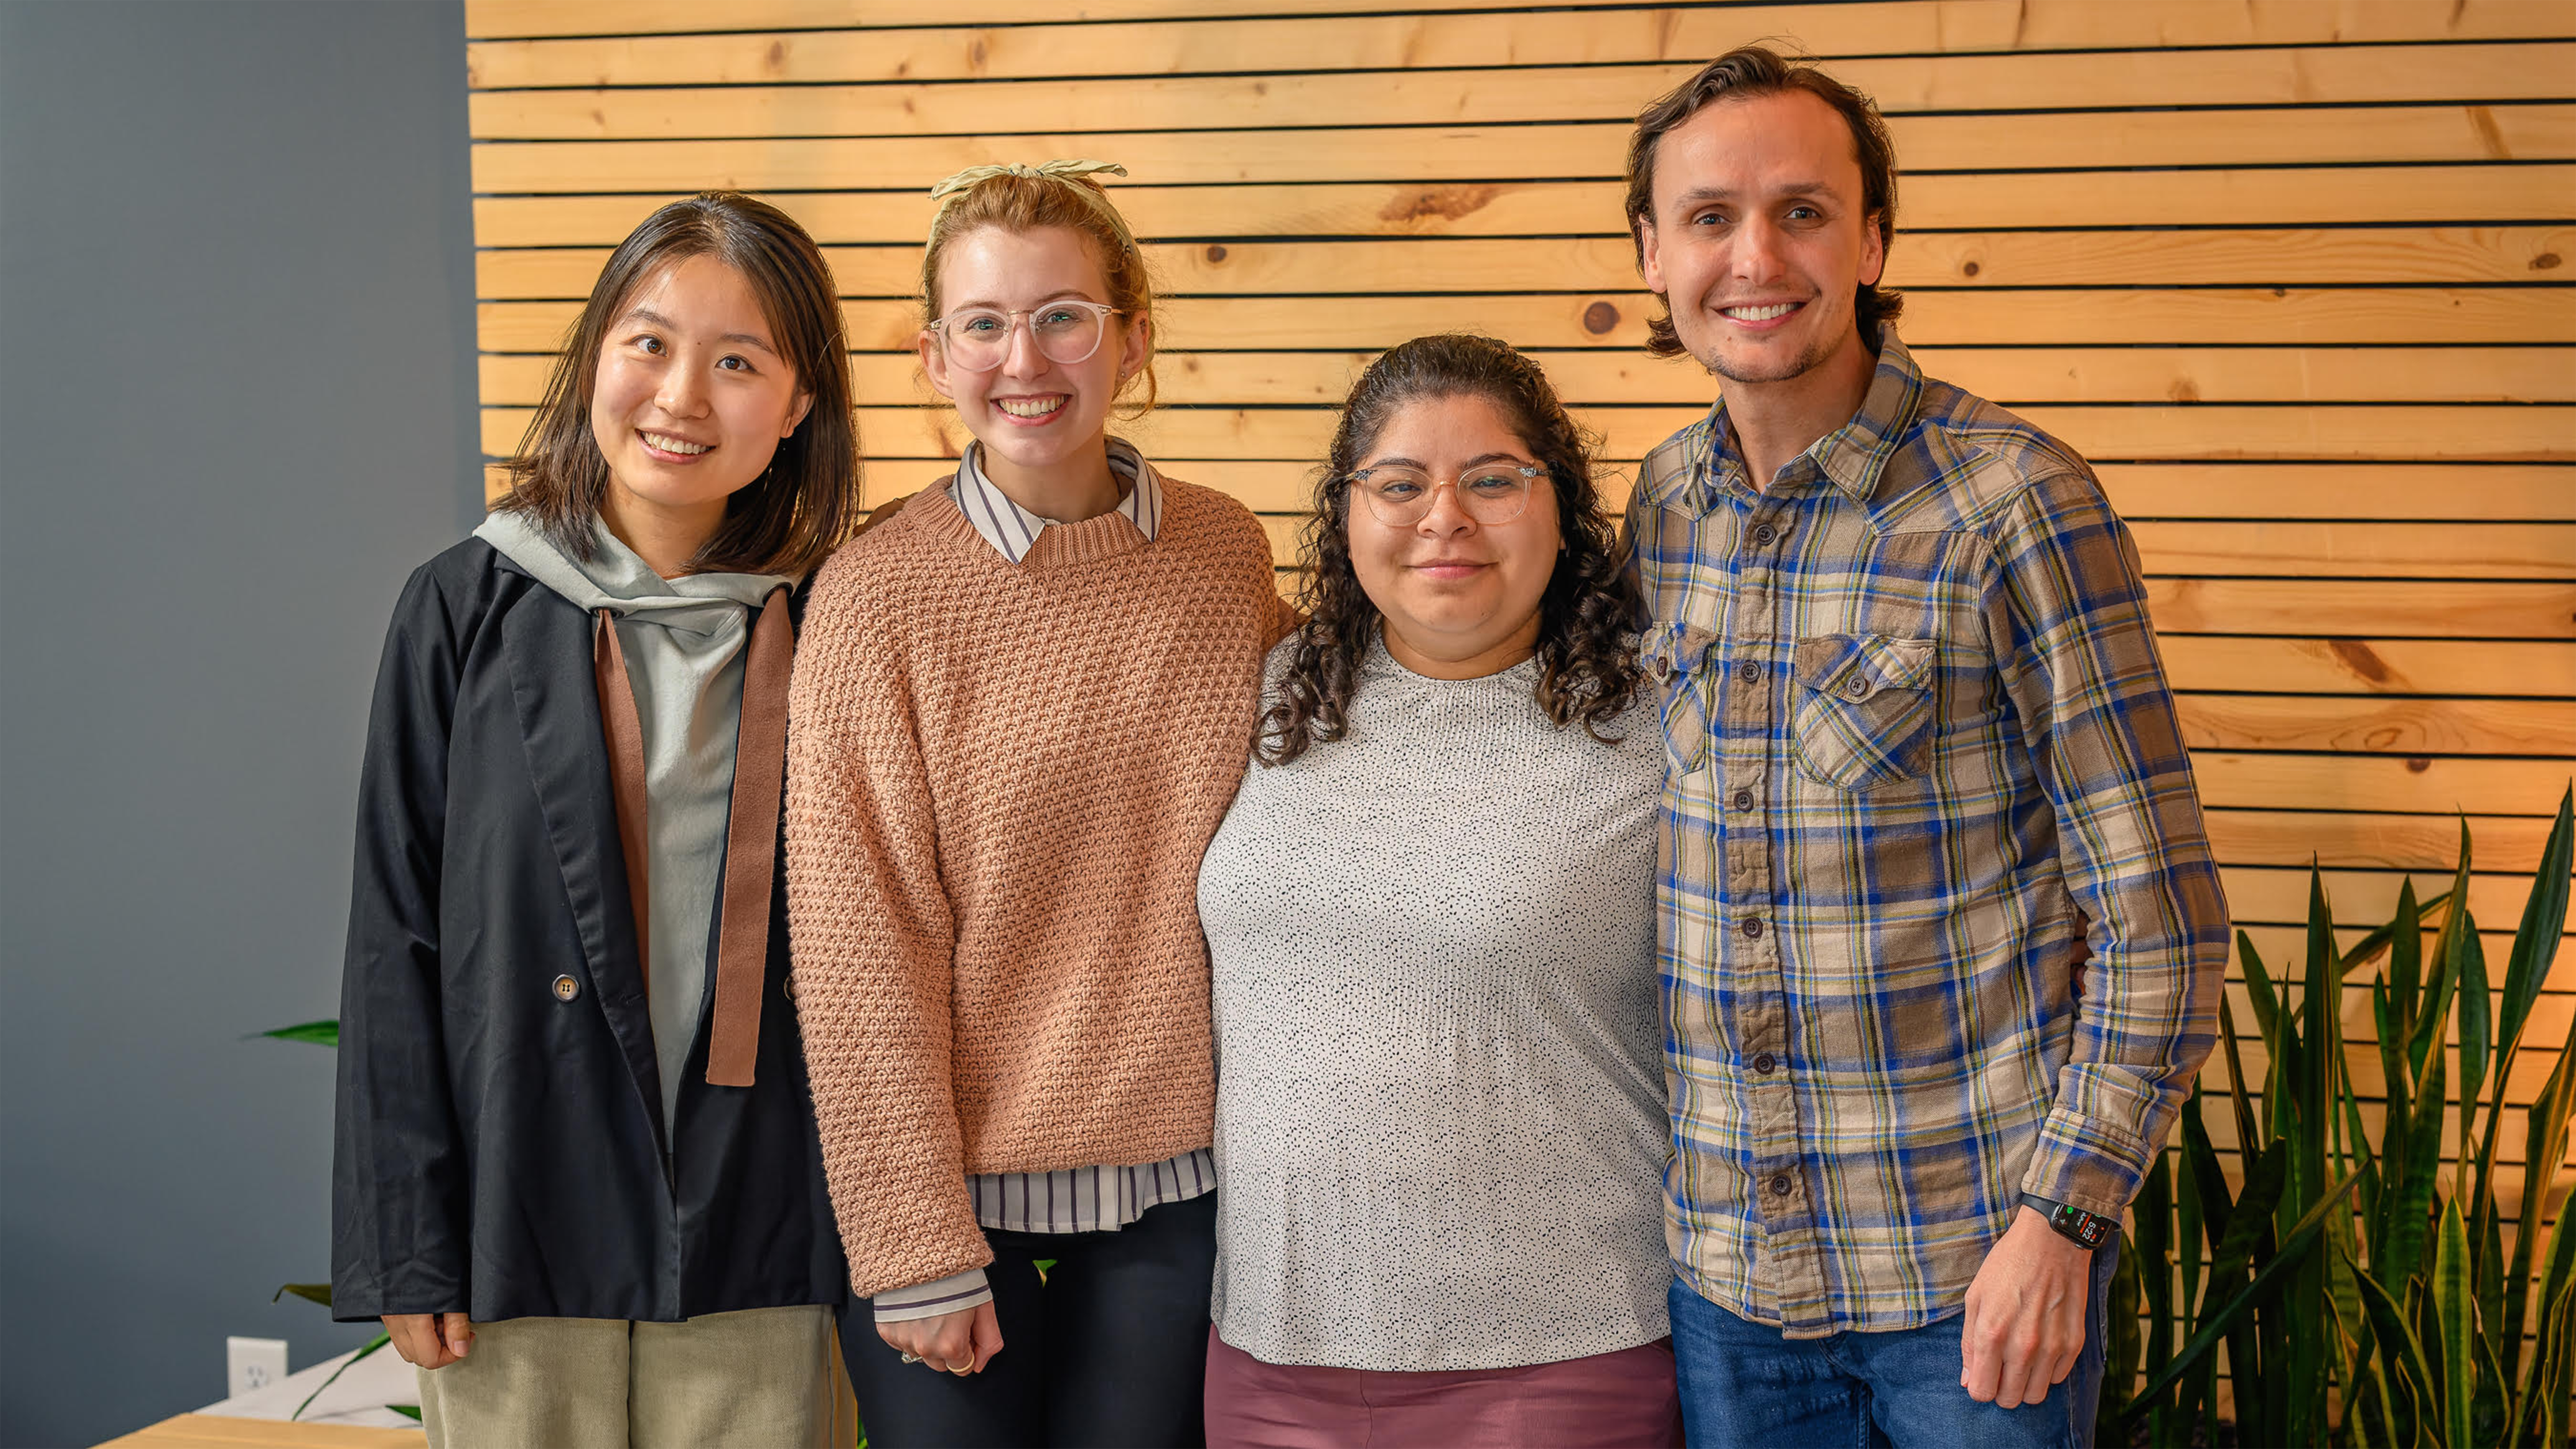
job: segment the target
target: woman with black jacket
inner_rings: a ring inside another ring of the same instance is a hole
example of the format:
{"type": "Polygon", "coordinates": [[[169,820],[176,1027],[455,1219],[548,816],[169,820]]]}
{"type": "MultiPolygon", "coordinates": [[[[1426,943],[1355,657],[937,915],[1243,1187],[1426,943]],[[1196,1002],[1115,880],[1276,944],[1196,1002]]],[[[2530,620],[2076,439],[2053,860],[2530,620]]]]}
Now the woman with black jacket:
{"type": "Polygon", "coordinates": [[[378,1318],[419,1375],[432,1445],[813,1444],[829,1412],[831,1308],[846,1291],[790,1003],[778,818],[797,585],[848,532],[860,497],[843,328],[825,259],[792,219],[744,196],[709,194],[661,208],[612,254],[566,346],[498,508],[480,529],[415,572],[397,605],[376,690],[365,758],[343,1003],[334,1194],[334,1313],[345,1321],[378,1318]]]}

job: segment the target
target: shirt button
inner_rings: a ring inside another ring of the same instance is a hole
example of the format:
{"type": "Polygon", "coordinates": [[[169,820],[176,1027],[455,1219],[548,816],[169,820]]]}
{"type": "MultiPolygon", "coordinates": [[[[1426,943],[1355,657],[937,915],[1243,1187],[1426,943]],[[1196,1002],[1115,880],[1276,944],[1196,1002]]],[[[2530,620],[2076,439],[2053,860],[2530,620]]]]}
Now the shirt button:
{"type": "Polygon", "coordinates": [[[1746,684],[1757,684],[1761,681],[1763,673],[1762,666],[1756,662],[1748,662],[1741,666],[1740,675],[1746,684]]]}
{"type": "Polygon", "coordinates": [[[1845,688],[1847,695],[1854,699],[1859,699],[1866,695],[1868,688],[1867,682],[1862,678],[1856,675],[1847,681],[1845,688]]]}
{"type": "Polygon", "coordinates": [[[1748,811],[1753,808],[1755,802],[1753,793],[1748,789],[1740,789],[1732,796],[1732,802],[1735,809],[1739,811],[1748,811]]]}
{"type": "Polygon", "coordinates": [[[580,986],[577,980],[569,974],[556,976],[551,984],[551,990],[558,1000],[565,1002],[572,1002],[580,994],[580,986]]]}
{"type": "Polygon", "coordinates": [[[1763,934],[1763,921],[1757,916],[1747,916],[1741,919],[1740,928],[1747,937],[1758,938],[1763,934]]]}
{"type": "Polygon", "coordinates": [[[1756,527],[1753,533],[1754,542],[1759,546],[1768,546],[1775,542],[1779,536],[1778,532],[1773,526],[1766,523],[1756,527]]]}
{"type": "Polygon", "coordinates": [[[1754,1071],[1761,1075],[1768,1075],[1773,1071],[1777,1063],[1774,1054],[1765,1052],[1757,1055],[1752,1064],[1754,1071]]]}
{"type": "Polygon", "coordinates": [[[1781,1173],[1773,1176],[1769,1182],[1770,1189],[1775,1195],[1786,1196],[1791,1192],[1792,1183],[1789,1174],[1781,1173]]]}

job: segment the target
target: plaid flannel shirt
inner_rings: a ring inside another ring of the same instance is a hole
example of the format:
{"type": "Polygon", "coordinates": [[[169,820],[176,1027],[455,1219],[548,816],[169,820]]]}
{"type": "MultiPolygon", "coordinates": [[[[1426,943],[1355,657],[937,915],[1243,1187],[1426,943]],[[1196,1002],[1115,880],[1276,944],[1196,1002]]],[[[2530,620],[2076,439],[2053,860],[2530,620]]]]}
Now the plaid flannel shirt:
{"type": "Polygon", "coordinates": [[[1890,328],[1862,409],[1757,490],[1728,436],[1723,402],[1648,457],[1628,513],[1634,567],[1651,614],[1643,657],[1661,686],[1668,768],[1657,895],[1676,1155],[1667,1172],[1668,1232],[1677,1273],[1708,1300],[1795,1337],[1916,1327],[1953,1313],[2025,1191],[2114,1217],[2131,1201],[2210,1047],[2228,942],[2227,913],[2147,612],[2133,545],[2081,456],[2015,416],[1921,373],[1890,328]],[[2072,951],[2087,920],[2093,956],[2075,999],[2072,951]]]}

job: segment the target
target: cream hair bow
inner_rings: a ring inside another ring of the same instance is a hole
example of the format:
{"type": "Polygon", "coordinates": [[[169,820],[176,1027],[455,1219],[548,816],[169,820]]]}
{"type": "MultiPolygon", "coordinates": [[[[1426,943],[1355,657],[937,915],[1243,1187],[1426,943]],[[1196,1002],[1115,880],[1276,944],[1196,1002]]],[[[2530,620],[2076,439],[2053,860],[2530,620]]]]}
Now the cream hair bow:
{"type": "Polygon", "coordinates": [[[1033,165],[1017,163],[968,167],[932,186],[930,196],[941,203],[933,221],[933,229],[956,200],[981,182],[1004,175],[1064,182],[1103,216],[1130,251],[1138,249],[1125,220],[1097,186],[1070,185],[1075,179],[1102,174],[1128,175],[1122,164],[1086,159],[1056,159],[1033,165]]]}

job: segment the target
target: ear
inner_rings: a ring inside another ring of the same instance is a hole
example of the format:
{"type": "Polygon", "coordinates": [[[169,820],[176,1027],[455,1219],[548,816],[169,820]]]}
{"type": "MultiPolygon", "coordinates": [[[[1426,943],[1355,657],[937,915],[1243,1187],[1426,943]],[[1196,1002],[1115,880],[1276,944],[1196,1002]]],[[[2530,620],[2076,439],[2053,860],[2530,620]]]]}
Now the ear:
{"type": "Polygon", "coordinates": [[[780,435],[782,439],[791,435],[809,413],[814,400],[814,394],[810,391],[799,391],[796,395],[791,411],[785,421],[780,435]]]}
{"type": "Polygon", "coordinates": [[[943,352],[934,336],[925,328],[916,333],[916,349],[926,378],[935,392],[940,396],[953,402],[954,396],[950,388],[949,369],[943,352]]]}
{"type": "Polygon", "coordinates": [[[1121,384],[1143,371],[1151,359],[1153,350],[1153,328],[1150,314],[1131,317],[1122,335],[1123,347],[1119,380],[1121,384]]]}
{"type": "Polygon", "coordinates": [[[1859,279],[1863,285],[1876,286],[1883,275],[1886,257],[1886,243],[1880,228],[1880,214],[1872,213],[1864,218],[1865,235],[1863,251],[1860,258],[1859,279]]]}
{"type": "Polygon", "coordinates": [[[1657,230],[1650,217],[1638,217],[1632,223],[1638,243],[1642,279],[1648,290],[1659,295],[1668,291],[1662,275],[1657,248],[1657,230]]]}

